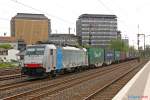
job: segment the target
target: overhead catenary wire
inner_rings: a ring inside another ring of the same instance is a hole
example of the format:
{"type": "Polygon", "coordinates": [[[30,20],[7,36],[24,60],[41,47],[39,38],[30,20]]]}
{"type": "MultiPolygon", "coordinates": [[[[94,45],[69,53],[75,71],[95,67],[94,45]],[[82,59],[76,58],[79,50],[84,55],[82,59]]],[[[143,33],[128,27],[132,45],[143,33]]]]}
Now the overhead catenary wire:
{"type": "MultiPolygon", "coordinates": [[[[110,12],[112,14],[114,14],[114,11],[113,10],[108,7],[110,6],[108,6],[101,0],[97,0],[102,6],[106,8],[106,10],[110,12]]],[[[125,32],[124,35],[128,35],[127,34],[125,30],[126,29],[127,31],[128,27],[128,26],[125,21],[124,21],[119,18],[116,19],[120,22],[118,23],[121,24],[124,26],[124,32],[125,32]]],[[[118,7],[117,5],[116,7],[118,7]]]]}
{"type": "Polygon", "coordinates": [[[62,18],[48,13],[39,9],[33,7],[29,5],[23,3],[17,0],[10,0],[13,1],[15,3],[19,4],[23,6],[31,9],[38,12],[46,14],[50,16],[63,22],[67,23],[71,25],[75,23],[73,23],[71,22],[62,18]]]}
{"type": "MultiPolygon", "coordinates": [[[[113,10],[108,7],[102,0],[97,0],[104,8],[112,14],[115,14],[113,10]]],[[[128,29],[128,27],[126,23],[122,20],[120,19],[118,19],[121,23],[122,24],[128,29]]]]}
{"type": "Polygon", "coordinates": [[[106,10],[110,12],[112,14],[114,14],[114,11],[109,8],[102,0],[97,0],[105,9],[106,7],[106,10]]]}

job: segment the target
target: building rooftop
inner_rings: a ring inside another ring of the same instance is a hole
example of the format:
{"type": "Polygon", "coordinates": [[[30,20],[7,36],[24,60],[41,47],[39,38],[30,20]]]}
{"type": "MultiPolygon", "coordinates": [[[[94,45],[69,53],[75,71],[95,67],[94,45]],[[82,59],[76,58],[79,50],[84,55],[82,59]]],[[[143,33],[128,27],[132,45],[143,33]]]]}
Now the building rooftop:
{"type": "Polygon", "coordinates": [[[17,15],[12,18],[19,19],[49,19],[43,14],[38,14],[24,13],[17,13],[17,15]]]}
{"type": "Polygon", "coordinates": [[[15,38],[13,37],[4,36],[6,37],[3,36],[0,36],[0,43],[11,42],[15,42],[15,38]]]}
{"type": "Polygon", "coordinates": [[[74,34],[49,34],[49,37],[78,37],[74,34]]]}
{"type": "Polygon", "coordinates": [[[79,20],[81,18],[117,18],[117,16],[115,15],[102,14],[83,14],[79,16],[79,20]]]}
{"type": "Polygon", "coordinates": [[[76,36],[73,34],[49,34],[49,36],[76,36]]]}

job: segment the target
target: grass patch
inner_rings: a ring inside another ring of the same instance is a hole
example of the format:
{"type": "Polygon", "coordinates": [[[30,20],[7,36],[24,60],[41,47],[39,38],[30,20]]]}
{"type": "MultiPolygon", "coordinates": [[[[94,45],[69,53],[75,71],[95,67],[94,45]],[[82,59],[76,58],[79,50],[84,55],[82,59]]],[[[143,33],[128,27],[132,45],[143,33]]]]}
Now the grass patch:
{"type": "Polygon", "coordinates": [[[14,63],[2,62],[4,63],[0,63],[0,68],[10,68],[17,67],[14,63]]]}

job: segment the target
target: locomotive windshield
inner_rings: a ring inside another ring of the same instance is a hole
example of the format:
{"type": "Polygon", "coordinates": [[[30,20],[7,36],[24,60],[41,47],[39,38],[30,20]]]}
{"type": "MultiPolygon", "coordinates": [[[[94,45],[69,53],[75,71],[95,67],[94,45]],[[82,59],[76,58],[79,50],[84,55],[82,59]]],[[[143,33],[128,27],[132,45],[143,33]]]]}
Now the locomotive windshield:
{"type": "Polygon", "coordinates": [[[32,46],[28,47],[26,51],[26,55],[44,55],[45,46],[32,46]]]}

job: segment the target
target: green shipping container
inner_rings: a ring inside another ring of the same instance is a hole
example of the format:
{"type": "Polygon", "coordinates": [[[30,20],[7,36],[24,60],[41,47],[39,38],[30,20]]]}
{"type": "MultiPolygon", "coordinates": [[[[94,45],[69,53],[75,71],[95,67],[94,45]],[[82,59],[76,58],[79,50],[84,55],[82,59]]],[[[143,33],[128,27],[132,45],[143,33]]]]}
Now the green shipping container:
{"type": "Polygon", "coordinates": [[[120,51],[115,51],[115,61],[119,61],[120,59],[120,51]]]}
{"type": "Polygon", "coordinates": [[[96,67],[101,66],[102,66],[102,65],[104,62],[104,49],[98,48],[89,48],[87,49],[88,53],[88,57],[89,65],[95,65],[96,67]]]}

